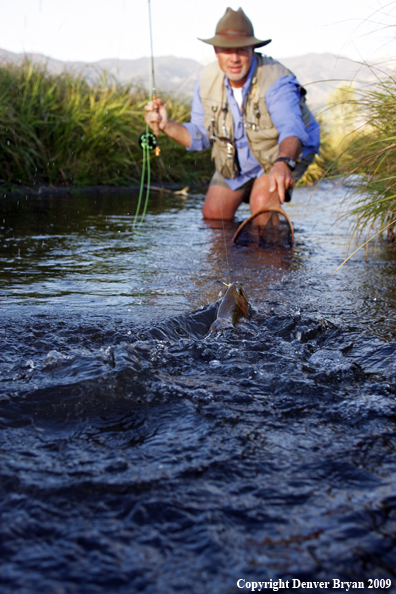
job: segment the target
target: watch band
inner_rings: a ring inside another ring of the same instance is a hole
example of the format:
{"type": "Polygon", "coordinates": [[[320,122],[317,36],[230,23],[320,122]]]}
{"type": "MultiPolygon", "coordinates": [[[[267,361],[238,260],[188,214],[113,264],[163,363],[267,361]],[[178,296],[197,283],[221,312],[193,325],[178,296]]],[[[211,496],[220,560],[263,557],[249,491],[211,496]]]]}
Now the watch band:
{"type": "Polygon", "coordinates": [[[291,171],[294,171],[296,167],[296,162],[292,159],[288,157],[279,157],[273,162],[275,163],[279,161],[281,162],[285,162],[291,171]]]}

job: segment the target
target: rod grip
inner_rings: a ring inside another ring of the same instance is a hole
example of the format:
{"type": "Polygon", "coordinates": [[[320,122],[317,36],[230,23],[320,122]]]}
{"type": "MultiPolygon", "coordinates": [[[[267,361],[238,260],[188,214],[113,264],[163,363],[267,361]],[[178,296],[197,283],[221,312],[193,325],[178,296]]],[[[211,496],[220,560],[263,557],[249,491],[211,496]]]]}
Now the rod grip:
{"type": "MultiPolygon", "coordinates": [[[[158,138],[160,131],[158,122],[153,122],[152,127],[154,133],[157,138],[158,138]]],[[[159,107],[156,103],[157,97],[155,93],[153,93],[152,98],[153,104],[154,102],[153,111],[155,111],[157,114],[159,111],[159,107]]]]}
{"type": "MultiPolygon", "coordinates": [[[[154,122],[152,127],[154,135],[158,138],[160,132],[159,128],[159,124],[156,122],[154,122]]],[[[158,147],[158,143],[154,150],[154,154],[158,157],[160,154],[161,150],[159,146],[158,147]]],[[[152,96],[152,101],[156,102],[157,97],[155,93],[153,93],[152,96]]],[[[159,106],[155,103],[154,109],[158,114],[159,110],[159,106]]]]}

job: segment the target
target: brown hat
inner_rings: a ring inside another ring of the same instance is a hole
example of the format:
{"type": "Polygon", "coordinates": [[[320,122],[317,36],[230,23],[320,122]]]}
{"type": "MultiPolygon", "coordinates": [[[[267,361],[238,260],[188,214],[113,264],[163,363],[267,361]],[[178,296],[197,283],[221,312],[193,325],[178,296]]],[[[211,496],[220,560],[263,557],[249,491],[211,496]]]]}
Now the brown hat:
{"type": "Polygon", "coordinates": [[[199,39],[204,42],[219,47],[228,48],[245,47],[249,46],[260,47],[270,44],[271,40],[262,41],[254,37],[254,30],[250,20],[245,14],[241,7],[236,11],[228,7],[225,13],[216,26],[215,36],[209,39],[199,39]]]}

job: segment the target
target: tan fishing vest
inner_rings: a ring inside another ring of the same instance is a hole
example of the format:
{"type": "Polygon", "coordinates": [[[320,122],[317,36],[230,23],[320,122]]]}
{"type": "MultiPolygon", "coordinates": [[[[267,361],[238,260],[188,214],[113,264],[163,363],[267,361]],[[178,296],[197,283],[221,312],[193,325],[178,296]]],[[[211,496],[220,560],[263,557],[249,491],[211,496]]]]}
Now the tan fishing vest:
{"type": "MultiPolygon", "coordinates": [[[[265,98],[268,90],[277,79],[286,76],[294,76],[292,72],[278,62],[266,56],[256,53],[257,66],[252,79],[250,90],[246,97],[242,117],[250,150],[266,173],[268,173],[279,153],[279,148],[278,144],[279,134],[273,123],[267,108],[265,98]]],[[[234,125],[232,114],[228,102],[224,81],[224,74],[216,61],[202,70],[200,78],[200,96],[205,113],[204,124],[210,139],[213,140],[212,158],[215,162],[216,169],[226,178],[236,178],[240,172],[235,148],[234,125]]],[[[311,120],[311,113],[306,105],[304,91],[299,102],[304,123],[307,128],[311,120]]]]}

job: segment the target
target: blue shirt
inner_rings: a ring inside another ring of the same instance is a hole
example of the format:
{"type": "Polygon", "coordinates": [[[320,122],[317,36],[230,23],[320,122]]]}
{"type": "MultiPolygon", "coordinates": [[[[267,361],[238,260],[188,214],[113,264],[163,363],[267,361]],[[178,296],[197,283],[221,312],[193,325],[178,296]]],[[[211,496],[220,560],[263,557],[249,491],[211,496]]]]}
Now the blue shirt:
{"type": "MultiPolygon", "coordinates": [[[[310,124],[306,128],[302,118],[299,104],[301,86],[294,76],[286,76],[278,79],[268,90],[266,96],[266,105],[272,120],[279,134],[279,145],[286,137],[295,136],[301,140],[303,147],[302,158],[313,152],[319,153],[320,139],[319,125],[311,114],[310,124]]],[[[262,168],[249,149],[247,136],[243,125],[241,112],[235,100],[228,78],[225,76],[224,82],[229,106],[233,117],[235,143],[241,172],[238,177],[226,180],[231,189],[235,190],[251,179],[258,177],[264,173],[262,168]]],[[[191,143],[187,150],[204,150],[210,146],[210,141],[204,123],[205,114],[200,96],[200,80],[199,78],[195,91],[192,104],[191,122],[184,125],[190,133],[191,143]]],[[[246,81],[242,88],[242,97],[243,105],[249,91],[257,60],[255,55],[246,81]]]]}

